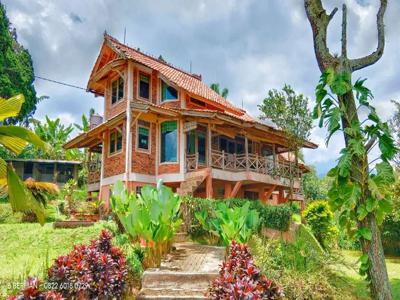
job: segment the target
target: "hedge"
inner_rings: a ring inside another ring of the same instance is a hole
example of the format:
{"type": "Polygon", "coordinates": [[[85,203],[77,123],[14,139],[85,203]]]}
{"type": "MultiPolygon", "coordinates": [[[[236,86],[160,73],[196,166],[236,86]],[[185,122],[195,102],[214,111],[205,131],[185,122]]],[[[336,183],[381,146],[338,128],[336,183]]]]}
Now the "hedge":
{"type": "Polygon", "coordinates": [[[216,203],[219,201],[228,201],[230,207],[242,206],[245,202],[249,201],[251,203],[250,208],[255,209],[259,212],[260,220],[260,229],[263,227],[283,231],[287,231],[289,228],[293,212],[291,206],[287,204],[275,205],[263,204],[258,200],[254,200],[235,198],[234,199],[220,200],[188,197],[184,199],[184,204],[187,208],[187,213],[186,222],[190,223],[188,227],[189,234],[196,236],[200,236],[206,233],[201,227],[196,218],[195,213],[204,209],[208,211],[208,215],[212,216],[216,208],[216,203]]]}

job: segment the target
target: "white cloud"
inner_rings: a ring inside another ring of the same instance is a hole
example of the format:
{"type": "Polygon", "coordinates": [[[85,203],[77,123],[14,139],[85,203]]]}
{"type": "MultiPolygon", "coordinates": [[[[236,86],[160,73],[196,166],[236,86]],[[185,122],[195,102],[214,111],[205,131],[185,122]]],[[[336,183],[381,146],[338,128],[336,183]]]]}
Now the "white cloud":
{"type": "MultiPolygon", "coordinates": [[[[122,40],[124,28],[127,28],[127,43],[156,55],[162,54],[168,61],[185,69],[192,63],[193,71],[202,74],[206,83],[217,82],[230,90],[229,99],[240,107],[244,100],[244,107],[254,115],[258,116],[257,106],[271,88],[281,88],[284,83],[291,84],[296,91],[303,93],[313,100],[314,89],[320,75],[313,50],[311,29],[304,11],[303,0],[276,0],[260,1],[252,0],[234,1],[201,0],[197,1],[175,0],[134,1],[122,0],[116,5],[112,0],[94,1],[68,0],[51,1],[41,0],[3,0],[10,20],[16,26],[19,40],[28,48],[32,56],[36,74],[53,79],[85,87],[92,67],[100,47],[104,30],[122,40]]],[[[393,108],[389,99],[399,99],[400,79],[396,62],[398,57],[400,38],[397,31],[400,26],[400,1],[390,1],[385,18],[387,36],[385,53],[379,63],[354,75],[354,79],[368,77],[367,85],[373,92],[375,97],[374,104],[384,119],[390,118],[393,108]]],[[[35,117],[41,119],[48,114],[51,118],[60,117],[65,124],[75,122],[93,106],[101,114],[103,106],[101,98],[95,98],[83,91],[36,80],[35,85],[38,95],[47,95],[51,98],[39,104],[35,117]]],[[[348,20],[349,53],[352,58],[368,54],[376,48],[376,13],[379,0],[362,1],[345,0],[349,8],[348,20]]],[[[343,139],[339,134],[333,138],[328,149],[325,145],[325,129],[314,129],[312,139],[320,145],[319,150],[305,150],[306,161],[316,165],[320,172],[324,171],[334,162],[343,143],[343,139]]],[[[341,14],[339,10],[329,28],[329,47],[332,52],[339,50],[341,14]]],[[[342,0],[323,0],[329,12],[336,6],[341,7],[342,0]]]]}

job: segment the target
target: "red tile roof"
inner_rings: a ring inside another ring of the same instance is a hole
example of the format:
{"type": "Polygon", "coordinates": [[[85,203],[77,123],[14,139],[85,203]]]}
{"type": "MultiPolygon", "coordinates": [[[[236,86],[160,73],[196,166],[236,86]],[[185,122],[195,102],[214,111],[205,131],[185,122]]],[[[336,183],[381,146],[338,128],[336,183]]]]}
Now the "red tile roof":
{"type": "Polygon", "coordinates": [[[238,116],[246,115],[245,119],[249,117],[245,111],[235,106],[227,100],[214,91],[202,81],[198,79],[197,75],[188,73],[156,58],[141,52],[140,51],[123,44],[113,37],[109,35],[105,34],[105,38],[113,48],[120,52],[123,55],[135,61],[159,72],[174,84],[190,93],[197,95],[222,106],[235,115],[238,116]]]}

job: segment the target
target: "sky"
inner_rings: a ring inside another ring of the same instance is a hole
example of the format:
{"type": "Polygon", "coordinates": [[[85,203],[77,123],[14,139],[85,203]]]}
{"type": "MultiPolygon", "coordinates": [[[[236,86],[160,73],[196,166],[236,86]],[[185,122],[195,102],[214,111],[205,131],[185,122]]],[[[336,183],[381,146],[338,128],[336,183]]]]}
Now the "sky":
{"type": "MultiPolygon", "coordinates": [[[[310,109],[314,101],[314,90],[320,75],[314,54],[311,28],[306,17],[302,0],[198,0],[194,1],[180,0],[125,0],[56,0],[0,0],[6,7],[8,17],[17,30],[18,41],[31,52],[36,75],[86,88],[90,73],[101,46],[104,30],[123,42],[126,28],[126,44],[156,56],[162,55],[165,60],[181,68],[202,75],[205,83],[219,82],[221,86],[229,89],[228,100],[245,109],[256,118],[260,115],[257,106],[265,97],[269,89],[281,89],[285,83],[291,85],[298,93],[302,93],[310,99],[310,109]]],[[[372,90],[375,97],[373,103],[384,120],[390,118],[394,108],[389,100],[400,99],[400,80],[398,68],[399,64],[400,36],[397,30],[400,26],[400,1],[389,1],[385,17],[386,45],[383,57],[377,64],[355,73],[354,78],[368,78],[366,85],[372,90]]],[[[91,107],[102,114],[103,99],[81,90],[63,86],[37,79],[34,84],[39,96],[44,95],[51,97],[39,104],[35,115],[36,119],[43,119],[47,115],[52,118],[60,118],[64,124],[80,122],[82,113],[87,114],[91,107]]],[[[350,59],[370,54],[377,46],[376,14],[379,4],[379,0],[322,0],[327,11],[346,3],[348,7],[348,52],[350,59]]],[[[305,162],[314,165],[319,175],[325,174],[335,163],[343,144],[343,138],[339,133],[333,136],[328,147],[325,143],[326,129],[314,127],[310,138],[320,146],[317,150],[304,150],[305,162]]],[[[340,52],[340,27],[341,15],[340,9],[328,28],[328,46],[332,54],[340,52]]]]}

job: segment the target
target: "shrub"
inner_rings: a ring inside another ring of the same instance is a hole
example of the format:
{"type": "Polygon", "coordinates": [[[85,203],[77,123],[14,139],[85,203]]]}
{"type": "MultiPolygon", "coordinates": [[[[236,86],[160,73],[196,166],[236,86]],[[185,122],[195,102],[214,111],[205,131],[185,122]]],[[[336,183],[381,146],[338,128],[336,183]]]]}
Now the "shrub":
{"type": "Polygon", "coordinates": [[[114,239],[117,246],[121,248],[126,258],[126,262],[129,270],[129,274],[135,279],[139,279],[143,271],[142,264],[145,254],[142,248],[137,244],[133,244],[130,239],[128,235],[126,234],[117,233],[114,239]]]}
{"type": "Polygon", "coordinates": [[[108,231],[103,230],[100,235],[98,241],[92,241],[90,245],[82,245],[74,246],[74,249],[67,255],[58,257],[48,271],[48,285],[54,287],[62,293],[64,297],[70,298],[75,297],[85,297],[85,299],[121,297],[126,284],[125,282],[127,275],[126,261],[120,248],[112,246],[111,242],[112,236],[108,231]]]}
{"type": "Polygon", "coordinates": [[[230,208],[241,207],[246,203],[250,203],[249,210],[256,210],[259,215],[259,224],[258,229],[264,227],[284,231],[288,231],[293,213],[296,209],[287,204],[277,205],[272,206],[268,204],[264,205],[258,200],[252,200],[236,198],[225,200],[218,200],[198,198],[186,197],[184,203],[186,210],[184,218],[188,232],[192,237],[197,237],[205,235],[208,231],[203,227],[195,216],[196,213],[203,211],[207,212],[206,215],[210,217],[214,217],[215,213],[214,213],[217,209],[218,203],[225,202],[230,208]]]}
{"type": "Polygon", "coordinates": [[[140,240],[147,250],[145,265],[149,267],[156,267],[160,266],[162,255],[168,252],[173,238],[182,221],[178,216],[181,202],[180,197],[172,192],[170,188],[162,185],[162,181],[158,182],[157,187],[146,185],[141,190],[141,194],[129,193],[121,181],[118,181],[113,188],[113,195],[110,202],[113,211],[117,216],[126,231],[132,239],[140,240]]]}
{"type": "Polygon", "coordinates": [[[0,224],[9,224],[20,223],[22,222],[23,214],[24,213],[18,212],[13,212],[13,211],[10,204],[8,203],[0,203],[0,224]]]}
{"type": "Polygon", "coordinates": [[[382,241],[385,253],[387,254],[396,255],[400,255],[400,219],[399,219],[394,215],[396,214],[390,214],[386,216],[382,225],[382,241]]]}
{"type": "Polygon", "coordinates": [[[17,295],[11,296],[6,299],[9,300],[61,300],[63,299],[61,294],[53,291],[44,291],[40,289],[40,282],[37,278],[33,277],[28,277],[28,278],[25,283],[25,287],[18,292],[17,295]]]}
{"type": "Polygon", "coordinates": [[[210,287],[208,296],[212,299],[278,299],[283,296],[282,290],[272,281],[261,274],[259,269],[254,264],[252,257],[248,251],[247,246],[239,244],[233,241],[230,246],[230,254],[227,262],[223,262],[219,273],[219,277],[212,282],[210,287]]]}
{"type": "Polygon", "coordinates": [[[293,243],[286,243],[280,240],[274,239],[260,238],[254,235],[249,244],[250,252],[253,256],[255,263],[260,269],[262,273],[283,288],[285,295],[285,299],[295,300],[318,299],[352,299],[351,295],[348,295],[348,291],[337,287],[337,283],[343,281],[337,273],[333,271],[338,266],[342,266],[346,263],[338,256],[334,254],[322,251],[318,243],[314,244],[310,243],[310,238],[303,233],[298,235],[293,243]]]}
{"type": "Polygon", "coordinates": [[[309,204],[303,212],[303,216],[310,227],[314,235],[321,245],[327,250],[333,243],[338,235],[338,231],[334,223],[334,217],[329,205],[327,201],[314,201],[309,204]]]}
{"type": "Polygon", "coordinates": [[[249,209],[250,205],[250,202],[245,202],[243,206],[236,206],[231,208],[224,202],[219,202],[216,207],[216,209],[213,213],[214,217],[212,219],[206,210],[195,213],[196,219],[200,222],[204,229],[220,237],[227,247],[233,240],[237,240],[240,244],[246,242],[251,236],[253,231],[257,229],[259,222],[258,211],[249,209]]]}

